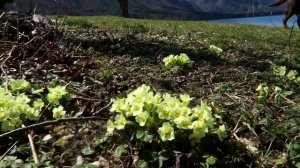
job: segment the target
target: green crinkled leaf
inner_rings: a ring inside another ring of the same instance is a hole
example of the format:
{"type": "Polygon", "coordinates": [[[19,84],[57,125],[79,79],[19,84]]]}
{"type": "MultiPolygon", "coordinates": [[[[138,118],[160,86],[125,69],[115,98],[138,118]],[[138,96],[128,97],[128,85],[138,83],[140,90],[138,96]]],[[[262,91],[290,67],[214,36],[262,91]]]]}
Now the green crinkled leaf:
{"type": "Polygon", "coordinates": [[[145,134],[145,131],[138,130],[136,134],[136,138],[139,139],[143,138],[145,134]]]}
{"type": "Polygon", "coordinates": [[[287,159],[285,158],[281,158],[274,160],[275,164],[276,165],[282,165],[286,163],[287,161],[287,159]]]}
{"type": "Polygon", "coordinates": [[[206,163],[209,165],[214,165],[216,163],[217,159],[213,156],[208,156],[210,157],[206,158],[206,163]]]}
{"type": "Polygon", "coordinates": [[[138,167],[141,168],[148,168],[148,163],[147,162],[143,160],[139,160],[138,163],[138,167]]]}
{"type": "Polygon", "coordinates": [[[153,135],[147,134],[146,134],[143,139],[146,143],[147,142],[151,143],[153,139],[153,135]]]}
{"type": "Polygon", "coordinates": [[[123,154],[127,152],[126,147],[124,145],[120,145],[116,148],[115,152],[114,156],[115,154],[115,157],[121,157],[122,155],[123,154]]]}
{"type": "Polygon", "coordinates": [[[164,161],[168,160],[168,158],[161,155],[158,157],[159,164],[159,168],[162,168],[163,164],[164,161]]]}
{"type": "Polygon", "coordinates": [[[74,168],[98,168],[98,166],[91,164],[80,164],[82,165],[76,165],[72,167],[74,168]]]}
{"type": "Polygon", "coordinates": [[[90,155],[94,153],[94,151],[91,147],[87,146],[89,147],[86,147],[83,149],[82,150],[83,155],[90,155]]]}

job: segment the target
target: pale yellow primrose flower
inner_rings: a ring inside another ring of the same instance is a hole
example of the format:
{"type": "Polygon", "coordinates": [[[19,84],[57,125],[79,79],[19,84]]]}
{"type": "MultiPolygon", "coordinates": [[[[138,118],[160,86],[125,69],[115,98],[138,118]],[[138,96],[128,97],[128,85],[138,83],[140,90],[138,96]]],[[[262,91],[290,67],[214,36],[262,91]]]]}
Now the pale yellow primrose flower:
{"type": "Polygon", "coordinates": [[[65,115],[66,111],[64,110],[63,106],[59,106],[59,107],[53,109],[53,117],[57,119],[61,118],[65,115]]]}
{"type": "Polygon", "coordinates": [[[119,130],[123,130],[125,127],[127,121],[123,114],[120,114],[116,116],[115,119],[115,123],[114,121],[115,125],[115,128],[119,130]]]}
{"type": "Polygon", "coordinates": [[[173,97],[170,95],[172,94],[167,93],[163,94],[162,98],[163,96],[163,102],[166,103],[164,102],[169,102],[173,100],[173,97]]]}
{"type": "Polygon", "coordinates": [[[205,118],[209,117],[209,114],[213,113],[212,112],[212,108],[202,101],[201,100],[201,105],[199,106],[194,107],[193,110],[194,114],[193,112],[193,117],[202,119],[205,118]]]}
{"type": "Polygon", "coordinates": [[[140,126],[145,126],[147,120],[149,116],[149,113],[144,111],[145,112],[141,112],[138,116],[135,117],[137,124],[138,122],[140,126]]]}
{"type": "Polygon", "coordinates": [[[266,84],[259,84],[259,85],[256,89],[256,91],[260,93],[261,94],[268,93],[269,89],[268,85],[267,87],[266,84]]]}
{"type": "Polygon", "coordinates": [[[193,121],[192,126],[191,126],[193,130],[193,133],[195,137],[200,138],[204,137],[205,133],[209,132],[208,131],[208,130],[203,120],[195,120],[197,121],[193,121]]]}
{"type": "Polygon", "coordinates": [[[182,63],[186,63],[190,62],[190,59],[187,54],[183,53],[181,53],[178,57],[178,58],[182,63]]]}
{"type": "Polygon", "coordinates": [[[128,95],[126,99],[126,103],[131,105],[135,103],[144,103],[144,95],[140,96],[142,95],[136,95],[130,94],[132,95],[128,95]]]}
{"type": "Polygon", "coordinates": [[[33,108],[39,111],[44,107],[44,103],[42,99],[37,99],[37,100],[33,102],[33,108]]]}
{"type": "Polygon", "coordinates": [[[155,96],[152,97],[152,104],[157,105],[161,103],[161,94],[160,93],[156,93],[155,96]]]}
{"type": "Polygon", "coordinates": [[[189,116],[192,112],[191,108],[186,107],[182,107],[180,108],[181,116],[189,116]]]}
{"type": "Polygon", "coordinates": [[[178,109],[172,109],[168,110],[171,111],[170,116],[170,118],[174,120],[179,117],[182,116],[182,112],[180,108],[176,108],[178,109]]]}
{"type": "Polygon", "coordinates": [[[12,92],[13,92],[24,89],[28,88],[30,85],[31,84],[27,81],[23,79],[16,79],[18,80],[13,79],[11,80],[10,81],[10,87],[12,92]]]}
{"type": "Polygon", "coordinates": [[[217,54],[219,54],[223,52],[222,48],[219,47],[214,45],[210,45],[209,50],[211,52],[217,54]]]}
{"type": "MultiPolygon", "coordinates": [[[[140,115],[143,111],[144,104],[142,103],[133,103],[135,104],[131,104],[133,105],[131,106],[129,111],[132,113],[132,116],[136,116],[140,115]]],[[[128,115],[127,115],[125,116],[130,116],[128,115]]]]}
{"type": "Polygon", "coordinates": [[[274,74],[282,77],[285,75],[287,70],[285,66],[274,66],[272,69],[274,74]]]}
{"type": "Polygon", "coordinates": [[[221,125],[220,127],[219,125],[218,131],[217,129],[216,133],[218,137],[221,141],[225,138],[227,137],[226,129],[225,125],[221,125]]]}
{"type": "Polygon", "coordinates": [[[163,61],[164,62],[166,67],[169,67],[174,59],[175,58],[173,54],[169,55],[169,56],[164,58],[163,61]]]}
{"type": "Polygon", "coordinates": [[[113,104],[112,105],[110,111],[112,112],[116,112],[120,113],[121,111],[121,105],[125,103],[125,99],[112,99],[113,104]]]}
{"type": "Polygon", "coordinates": [[[162,128],[161,126],[158,130],[158,132],[163,142],[164,141],[171,141],[175,139],[174,130],[170,123],[168,122],[164,122],[162,128]]]}
{"type": "Polygon", "coordinates": [[[189,128],[192,123],[191,118],[189,116],[185,117],[183,116],[181,116],[177,118],[174,120],[174,122],[177,126],[179,129],[189,129],[189,128]]]}
{"type": "Polygon", "coordinates": [[[115,125],[114,124],[110,119],[107,123],[107,133],[112,134],[115,128],[115,125]]]}
{"type": "Polygon", "coordinates": [[[183,105],[188,106],[190,102],[192,99],[188,94],[181,94],[179,95],[181,102],[182,100],[183,105]]]}
{"type": "Polygon", "coordinates": [[[150,92],[145,93],[145,95],[143,97],[143,102],[150,104],[152,103],[152,101],[154,94],[151,90],[150,92]]]}
{"type": "Polygon", "coordinates": [[[172,54],[164,58],[163,61],[165,63],[165,67],[170,68],[174,68],[176,66],[180,66],[193,63],[187,55],[183,53],[179,54],[181,55],[172,55],[172,54]]]}
{"type": "Polygon", "coordinates": [[[49,92],[47,96],[47,100],[51,103],[54,104],[59,104],[59,100],[65,95],[69,92],[66,91],[66,86],[57,86],[53,88],[48,88],[49,92]]]}
{"type": "Polygon", "coordinates": [[[25,113],[27,114],[27,118],[31,120],[35,120],[39,118],[38,117],[40,114],[40,110],[33,109],[31,108],[29,112],[25,113]]]}
{"type": "Polygon", "coordinates": [[[287,75],[286,75],[289,80],[295,80],[298,74],[299,73],[295,70],[290,70],[287,75]]]}
{"type": "Polygon", "coordinates": [[[263,87],[266,85],[260,83],[256,89],[257,92],[262,92],[263,91],[263,87]]]}
{"type": "Polygon", "coordinates": [[[23,104],[21,105],[26,104],[31,101],[29,100],[31,99],[27,98],[29,97],[24,94],[21,94],[17,96],[15,100],[15,103],[18,104],[23,104]]]}
{"type": "Polygon", "coordinates": [[[131,94],[136,96],[140,96],[145,94],[146,93],[150,90],[150,86],[148,86],[144,84],[143,85],[139,87],[135,90],[130,93],[131,94]]]}
{"type": "Polygon", "coordinates": [[[167,108],[162,105],[161,104],[158,108],[157,113],[158,111],[158,118],[161,119],[165,119],[169,120],[171,115],[171,111],[167,108]]]}

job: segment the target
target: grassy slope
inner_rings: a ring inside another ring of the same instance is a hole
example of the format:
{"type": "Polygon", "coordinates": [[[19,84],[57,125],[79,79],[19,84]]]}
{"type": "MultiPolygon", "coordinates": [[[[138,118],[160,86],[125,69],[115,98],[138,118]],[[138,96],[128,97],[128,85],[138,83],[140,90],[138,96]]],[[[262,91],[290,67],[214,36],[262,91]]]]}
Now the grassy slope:
{"type": "MultiPolygon", "coordinates": [[[[250,48],[256,49],[257,51],[265,49],[271,51],[281,51],[284,53],[288,52],[289,36],[290,31],[281,28],[249,25],[226,24],[216,23],[203,22],[183,21],[171,21],[151,20],[129,19],[116,17],[98,16],[92,16],[90,17],[69,17],[68,22],[69,25],[85,26],[89,26],[101,28],[118,29],[134,28],[135,27],[142,26],[151,29],[165,30],[170,33],[174,33],[191,32],[193,37],[194,36],[200,39],[205,39],[210,41],[211,43],[224,45],[225,49],[231,49],[246,50],[250,48]]],[[[298,33],[298,29],[293,30],[293,36],[291,40],[292,46],[291,44],[292,49],[298,50],[300,44],[296,42],[300,39],[296,38],[298,33]]]]}
{"type": "MultiPolygon", "coordinates": [[[[127,19],[116,17],[69,17],[67,23],[74,31],[66,37],[76,44],[80,44],[85,48],[93,47],[97,52],[95,60],[96,67],[87,67],[92,69],[89,74],[85,74],[101,84],[93,84],[91,91],[97,97],[104,97],[107,104],[109,99],[117,96],[144,83],[154,86],[157,90],[175,93],[188,93],[196,98],[196,100],[207,99],[215,104],[215,109],[220,108],[225,112],[223,117],[229,132],[236,126],[242,130],[236,134],[240,139],[254,142],[258,139],[260,143],[257,147],[260,154],[253,156],[233,145],[238,140],[230,136],[221,146],[214,146],[219,149],[203,149],[209,152],[213,150],[220,161],[217,166],[238,167],[252,166],[257,167],[264,165],[269,166],[274,164],[274,160],[286,156],[288,143],[293,142],[298,132],[287,132],[285,125],[289,121],[281,112],[291,108],[290,103],[283,103],[281,107],[276,106],[272,100],[266,107],[261,108],[256,105],[257,96],[255,89],[259,83],[270,82],[267,74],[272,61],[286,63],[280,58],[299,55],[300,51],[299,44],[299,31],[294,29],[289,49],[289,30],[280,28],[246,25],[236,25],[200,22],[168,21],[127,19]],[[161,61],[163,57],[172,54],[178,54],[183,52],[187,53],[195,62],[192,68],[179,73],[173,73],[165,70],[161,61]],[[224,53],[217,55],[211,54],[207,49],[212,43],[224,49],[224,53]],[[249,128],[245,125],[237,123],[249,124],[249,128]],[[254,135],[253,130],[258,134],[258,136],[254,135]]],[[[119,142],[110,141],[100,154],[109,160],[113,160],[112,153],[106,152],[111,150],[119,142]]],[[[72,142],[67,148],[70,153],[78,153],[78,149],[85,147],[84,141],[72,142]]],[[[74,163],[75,158],[69,157],[64,163],[74,163]]],[[[299,102],[298,96],[292,96],[292,101],[299,102]]],[[[83,135],[92,140],[95,136],[83,135]]]]}

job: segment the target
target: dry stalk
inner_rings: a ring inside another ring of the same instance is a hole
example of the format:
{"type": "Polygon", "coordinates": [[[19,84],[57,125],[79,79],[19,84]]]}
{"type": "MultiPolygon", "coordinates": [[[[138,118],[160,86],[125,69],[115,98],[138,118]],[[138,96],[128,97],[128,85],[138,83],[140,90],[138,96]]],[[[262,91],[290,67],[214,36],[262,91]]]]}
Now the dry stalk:
{"type": "MultiPolygon", "coordinates": [[[[38,156],[36,151],[33,139],[31,134],[33,134],[33,131],[32,131],[27,135],[30,145],[30,146],[32,153],[35,164],[38,164],[39,162],[38,156]]],[[[26,125],[22,125],[23,129],[25,126],[26,125]]]]}

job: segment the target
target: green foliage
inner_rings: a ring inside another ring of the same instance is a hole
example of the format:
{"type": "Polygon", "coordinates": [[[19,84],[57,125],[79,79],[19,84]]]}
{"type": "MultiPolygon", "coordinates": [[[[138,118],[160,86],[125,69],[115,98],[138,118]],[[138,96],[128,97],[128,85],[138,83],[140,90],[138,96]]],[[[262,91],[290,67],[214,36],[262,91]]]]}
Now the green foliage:
{"type": "Polygon", "coordinates": [[[292,96],[296,93],[298,92],[298,88],[300,84],[300,77],[297,71],[295,70],[289,70],[285,67],[287,66],[282,66],[272,65],[271,69],[270,80],[268,84],[264,83],[259,84],[259,85],[256,89],[256,90],[259,94],[258,96],[258,100],[262,103],[266,103],[272,101],[277,105],[283,105],[284,100],[286,100],[290,103],[293,102],[286,98],[292,96]]]}
{"type": "Polygon", "coordinates": [[[79,164],[81,165],[76,165],[72,167],[74,168],[98,168],[100,167],[92,164],[79,164]]]}
{"type": "Polygon", "coordinates": [[[287,82],[291,82],[295,84],[300,85],[300,77],[298,71],[294,70],[289,70],[289,72],[285,66],[283,66],[273,65],[272,68],[272,73],[276,76],[282,80],[286,81],[287,82]]]}
{"type": "Polygon", "coordinates": [[[108,69],[102,70],[102,71],[98,73],[98,76],[101,78],[107,79],[111,78],[115,75],[119,74],[121,71],[119,68],[111,68],[113,69],[108,69]]]}
{"type": "Polygon", "coordinates": [[[116,149],[114,155],[114,156],[119,158],[120,157],[125,153],[127,153],[126,146],[124,145],[119,145],[116,149]]]}
{"type": "Polygon", "coordinates": [[[5,156],[7,157],[3,158],[4,159],[0,161],[0,167],[7,168],[11,167],[15,167],[16,168],[18,164],[17,165],[16,159],[17,161],[17,157],[11,156],[5,156]]]}
{"type": "Polygon", "coordinates": [[[295,144],[291,144],[289,148],[289,155],[291,158],[292,160],[293,158],[296,167],[300,165],[300,143],[293,143],[295,144]]]}
{"type": "Polygon", "coordinates": [[[139,160],[138,163],[138,167],[141,168],[148,168],[148,163],[147,162],[143,160],[139,160]]]}
{"type": "MultiPolygon", "coordinates": [[[[8,131],[20,126],[26,120],[38,120],[40,113],[45,106],[45,102],[54,105],[49,107],[49,109],[53,108],[53,118],[60,118],[64,116],[65,112],[62,106],[57,106],[59,107],[53,106],[55,105],[59,105],[59,100],[61,100],[64,96],[68,94],[64,86],[57,86],[52,88],[48,88],[49,92],[47,95],[48,102],[43,100],[44,98],[43,96],[39,97],[29,98],[29,93],[25,91],[30,89],[30,83],[23,79],[17,80],[13,79],[8,82],[10,84],[7,86],[0,86],[0,115],[1,131],[8,131]]],[[[35,94],[40,92],[32,89],[31,94],[35,94]]]]}
{"type": "Polygon", "coordinates": [[[94,150],[89,146],[88,146],[83,149],[82,150],[82,154],[85,155],[85,156],[94,154],[94,150]]]}
{"type": "Polygon", "coordinates": [[[183,53],[179,54],[181,55],[172,55],[172,54],[167,57],[164,58],[163,61],[165,63],[165,67],[169,69],[179,68],[183,68],[185,66],[189,66],[193,63],[187,55],[183,53]]]}
{"type": "Polygon", "coordinates": [[[202,167],[209,168],[211,166],[215,165],[217,161],[217,158],[213,156],[209,155],[203,157],[206,158],[205,163],[206,164],[201,164],[204,166],[202,167]]]}

